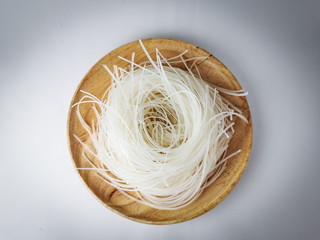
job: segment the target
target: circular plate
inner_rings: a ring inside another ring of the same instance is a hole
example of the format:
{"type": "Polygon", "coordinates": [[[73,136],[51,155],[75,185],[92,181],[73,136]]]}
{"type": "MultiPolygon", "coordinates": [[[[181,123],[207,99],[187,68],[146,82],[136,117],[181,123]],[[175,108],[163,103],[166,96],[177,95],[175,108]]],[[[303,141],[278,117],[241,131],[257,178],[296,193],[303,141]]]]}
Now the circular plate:
{"type": "MultiPolygon", "coordinates": [[[[226,197],[234,187],[239,180],[246,166],[250,153],[252,141],[252,124],[249,107],[245,97],[239,97],[224,95],[230,102],[240,109],[250,123],[246,123],[235,116],[235,133],[230,142],[227,155],[241,149],[241,153],[229,159],[225,170],[222,174],[214,183],[207,187],[199,197],[191,204],[181,209],[175,210],[161,210],[152,208],[136,202],[123,195],[116,189],[100,179],[94,170],[77,170],[83,181],[91,192],[107,207],[118,214],[134,221],[151,224],[171,224],[185,221],[196,217],[212,209],[226,197]]],[[[68,139],[69,147],[72,159],[76,168],[81,168],[90,167],[82,155],[86,151],[73,135],[78,136],[82,141],[90,145],[89,136],[82,127],[77,117],[75,109],[71,107],[85,95],[79,90],[83,90],[101,98],[104,93],[110,84],[111,79],[109,75],[102,65],[105,64],[111,69],[116,65],[123,68],[129,64],[118,58],[119,55],[127,59],[131,59],[132,52],[135,52],[135,62],[139,64],[146,61],[147,59],[138,41],[135,41],[120,47],[109,53],[94,65],[80,83],[74,95],[70,106],[68,120],[68,139]]],[[[182,53],[187,49],[186,58],[199,57],[207,56],[207,58],[200,60],[196,63],[202,77],[206,81],[227,89],[239,90],[242,88],[233,75],[225,66],[210,53],[192,44],[182,41],[171,39],[160,39],[144,39],[142,42],[152,58],[155,57],[156,48],[161,52],[164,57],[169,58],[182,53]]],[[[91,109],[90,104],[81,104],[80,111],[85,121],[90,125],[93,120],[95,120],[95,116],[91,109]]],[[[173,64],[173,66],[184,69],[183,64],[173,64]]]]}

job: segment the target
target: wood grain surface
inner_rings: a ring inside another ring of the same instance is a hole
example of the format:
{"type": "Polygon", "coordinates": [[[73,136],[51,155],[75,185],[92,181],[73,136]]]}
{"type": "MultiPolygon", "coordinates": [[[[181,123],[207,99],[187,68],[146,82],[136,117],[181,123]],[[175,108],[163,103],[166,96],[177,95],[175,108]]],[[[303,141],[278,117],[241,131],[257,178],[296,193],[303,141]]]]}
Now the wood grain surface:
{"type": "MultiPolygon", "coordinates": [[[[134,221],[151,224],[171,224],[185,221],[196,217],[212,209],[226,197],[234,187],[239,180],[246,166],[250,153],[252,141],[252,122],[249,107],[245,97],[237,97],[224,95],[230,102],[243,111],[243,115],[249,120],[248,124],[236,117],[234,118],[235,124],[235,133],[230,142],[227,155],[241,148],[242,152],[228,160],[226,169],[218,179],[203,191],[199,198],[189,205],[179,210],[161,210],[152,208],[136,202],[123,195],[116,189],[100,179],[94,170],[77,170],[81,178],[90,191],[107,207],[118,214],[134,221]]],[[[74,134],[78,136],[84,142],[90,145],[90,140],[87,133],[82,127],[76,115],[75,108],[71,107],[85,95],[79,91],[82,90],[88,92],[100,98],[109,86],[111,78],[101,64],[106,64],[111,70],[116,65],[123,68],[129,64],[118,58],[119,55],[127,59],[131,59],[132,52],[135,52],[135,63],[141,63],[147,60],[147,59],[138,41],[135,41],[120,47],[111,52],[105,56],[94,65],[80,83],[74,95],[70,105],[67,130],[68,132],[68,143],[72,159],[76,168],[90,167],[86,160],[84,160],[83,153],[87,155],[94,163],[96,160],[92,158],[75,138],[74,134]]],[[[196,63],[203,79],[223,88],[238,90],[241,86],[231,72],[218,60],[210,53],[192,44],[182,41],[171,39],[143,39],[143,43],[152,58],[156,57],[155,56],[156,47],[167,58],[175,56],[183,52],[188,48],[188,53],[184,56],[187,58],[206,56],[207,58],[200,60],[196,63]]],[[[80,111],[85,121],[90,125],[95,116],[89,104],[81,104],[80,111]]],[[[182,64],[173,64],[173,66],[185,69],[182,64]]]]}

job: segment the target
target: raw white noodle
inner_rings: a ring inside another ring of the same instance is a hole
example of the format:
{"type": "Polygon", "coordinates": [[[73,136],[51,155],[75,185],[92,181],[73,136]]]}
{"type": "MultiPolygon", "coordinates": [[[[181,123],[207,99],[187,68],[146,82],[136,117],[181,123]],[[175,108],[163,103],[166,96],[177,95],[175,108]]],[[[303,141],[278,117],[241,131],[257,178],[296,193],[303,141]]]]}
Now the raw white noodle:
{"type": "Polygon", "coordinates": [[[81,142],[79,138],[75,136],[84,147],[87,153],[83,155],[91,167],[78,169],[89,170],[96,170],[100,178],[134,200],[157,209],[175,210],[186,206],[191,203],[201,194],[203,190],[218,178],[224,170],[228,159],[241,151],[239,150],[226,157],[226,153],[229,142],[234,132],[232,116],[237,116],[246,121],[239,111],[223,99],[218,92],[224,92],[231,95],[242,96],[248,94],[240,90],[226,90],[213,86],[202,80],[199,74],[195,75],[187,66],[186,61],[183,56],[186,52],[170,59],[184,63],[188,71],[173,67],[157,50],[156,55],[158,61],[153,61],[141,42],[140,42],[150,62],[138,65],[134,63],[134,53],[131,60],[129,70],[115,67],[113,72],[104,66],[112,77],[112,83],[101,100],[91,94],[84,92],[85,96],[76,104],[78,117],[93,143],[93,149],[81,142]],[[85,103],[92,103],[97,119],[90,127],[81,116],[79,106],[85,103]],[[100,163],[95,165],[91,160],[94,156],[100,163]]]}

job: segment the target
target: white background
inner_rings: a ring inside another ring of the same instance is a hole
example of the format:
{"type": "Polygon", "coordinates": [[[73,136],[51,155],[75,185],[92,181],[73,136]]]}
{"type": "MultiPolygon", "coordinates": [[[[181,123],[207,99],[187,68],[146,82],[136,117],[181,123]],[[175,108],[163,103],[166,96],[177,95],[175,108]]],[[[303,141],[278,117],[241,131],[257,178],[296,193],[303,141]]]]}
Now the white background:
{"type": "Polygon", "coordinates": [[[0,240],[39,239],[193,239],[320,239],[320,151],[319,122],[320,28],[319,1],[186,1],[28,1],[0,0],[0,102],[1,118],[0,153],[0,240]],[[68,150],[66,134],[67,113],[72,96],[79,82],[90,68],[104,55],[123,44],[142,38],[169,37],[191,42],[211,52],[233,72],[244,89],[249,91],[248,99],[252,113],[254,132],[252,153],[246,171],[237,186],[226,199],[209,213],[188,222],[166,226],[155,226],[136,223],[119,216],[104,207],[86,189],[73,167],[68,150]]]}

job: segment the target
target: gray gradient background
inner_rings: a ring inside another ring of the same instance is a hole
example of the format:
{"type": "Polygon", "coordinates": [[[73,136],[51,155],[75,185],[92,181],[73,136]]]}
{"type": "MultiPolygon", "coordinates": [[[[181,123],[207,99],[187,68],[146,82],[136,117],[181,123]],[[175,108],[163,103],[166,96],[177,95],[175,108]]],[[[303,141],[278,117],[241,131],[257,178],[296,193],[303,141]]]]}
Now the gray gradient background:
{"type": "Polygon", "coordinates": [[[59,1],[0,1],[0,111],[0,142],[1,162],[0,171],[0,240],[27,239],[216,239],[320,239],[320,149],[319,124],[320,26],[320,1],[161,1],[59,1]],[[87,191],[73,168],[68,151],[66,135],[67,112],[71,98],[79,82],[93,64],[110,51],[130,41],[151,37],[164,37],[175,38],[191,42],[211,52],[231,70],[245,89],[249,91],[248,99],[252,113],[254,129],[254,142],[248,166],[237,186],[225,200],[209,213],[190,221],[179,224],[166,226],[155,226],[136,223],[119,216],[104,207],[87,191]]]}

